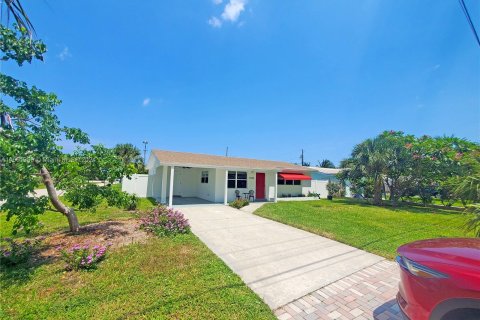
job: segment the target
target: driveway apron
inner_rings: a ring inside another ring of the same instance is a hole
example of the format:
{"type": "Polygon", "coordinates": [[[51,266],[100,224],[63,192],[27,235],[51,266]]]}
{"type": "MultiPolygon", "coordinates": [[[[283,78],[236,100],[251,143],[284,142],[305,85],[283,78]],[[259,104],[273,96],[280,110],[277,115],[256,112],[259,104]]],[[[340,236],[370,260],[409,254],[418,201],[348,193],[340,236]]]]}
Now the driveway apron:
{"type": "Polygon", "coordinates": [[[200,205],[198,206],[179,206],[175,208],[184,213],[191,223],[192,231],[218,256],[255,292],[274,310],[307,294],[385,259],[384,258],[332,240],[295,228],[242,211],[221,205],[200,205]]]}

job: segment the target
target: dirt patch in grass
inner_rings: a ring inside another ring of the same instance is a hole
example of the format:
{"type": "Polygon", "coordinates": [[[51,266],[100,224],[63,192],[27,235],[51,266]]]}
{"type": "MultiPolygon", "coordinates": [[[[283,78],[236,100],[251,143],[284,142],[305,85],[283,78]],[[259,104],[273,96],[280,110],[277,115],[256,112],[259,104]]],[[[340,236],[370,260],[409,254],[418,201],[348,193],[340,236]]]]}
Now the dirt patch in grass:
{"type": "Polygon", "coordinates": [[[110,245],[113,249],[134,243],[144,243],[149,236],[145,231],[139,229],[140,222],[136,219],[129,220],[109,221],[91,224],[81,227],[80,232],[75,234],[68,232],[60,232],[51,234],[45,238],[43,249],[39,256],[44,259],[59,257],[58,247],[68,248],[76,244],[83,245],[110,245]]]}

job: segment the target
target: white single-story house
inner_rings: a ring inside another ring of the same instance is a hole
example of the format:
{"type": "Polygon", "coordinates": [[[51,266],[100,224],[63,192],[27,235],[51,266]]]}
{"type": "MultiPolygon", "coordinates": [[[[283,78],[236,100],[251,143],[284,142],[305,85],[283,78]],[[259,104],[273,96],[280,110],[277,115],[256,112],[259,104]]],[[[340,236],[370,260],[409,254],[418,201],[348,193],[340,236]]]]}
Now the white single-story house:
{"type": "Polygon", "coordinates": [[[144,181],[145,187],[139,187],[130,182],[122,184],[122,190],[140,196],[152,197],[165,204],[171,206],[179,204],[202,203],[227,203],[234,200],[238,195],[258,201],[274,201],[299,198],[304,198],[310,193],[316,193],[323,197],[327,197],[326,183],[334,178],[339,169],[330,169],[300,166],[285,162],[201,154],[160,150],[152,150],[146,166],[149,171],[148,177],[132,177],[137,181],[144,181]]]}

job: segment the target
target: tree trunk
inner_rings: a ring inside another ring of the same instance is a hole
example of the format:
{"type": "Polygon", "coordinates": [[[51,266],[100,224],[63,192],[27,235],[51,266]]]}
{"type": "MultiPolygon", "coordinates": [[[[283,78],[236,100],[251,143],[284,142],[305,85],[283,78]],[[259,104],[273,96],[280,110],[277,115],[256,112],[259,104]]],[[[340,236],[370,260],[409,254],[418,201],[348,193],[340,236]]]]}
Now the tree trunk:
{"type": "Polygon", "coordinates": [[[375,205],[381,205],[382,203],[382,182],[381,178],[377,178],[375,182],[374,189],[374,197],[373,201],[375,205]]]}
{"type": "Polygon", "coordinates": [[[41,171],[41,175],[49,197],[50,201],[55,208],[56,209],[67,217],[69,225],[70,231],[75,233],[79,231],[79,223],[75,213],[74,209],[66,206],[62,203],[58,197],[57,193],[50,174],[48,170],[43,166],[40,171],[41,171]]]}
{"type": "Polygon", "coordinates": [[[389,185],[390,193],[390,201],[394,207],[395,206],[397,205],[396,185],[396,180],[392,179],[391,185],[389,185]]]}

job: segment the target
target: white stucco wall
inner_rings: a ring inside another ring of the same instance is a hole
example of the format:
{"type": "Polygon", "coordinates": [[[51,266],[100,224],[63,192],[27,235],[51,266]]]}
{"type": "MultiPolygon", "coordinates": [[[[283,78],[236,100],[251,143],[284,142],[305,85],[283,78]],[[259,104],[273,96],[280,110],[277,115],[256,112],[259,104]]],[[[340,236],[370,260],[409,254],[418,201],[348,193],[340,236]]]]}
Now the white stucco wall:
{"type": "Polygon", "coordinates": [[[266,197],[268,201],[274,201],[275,197],[275,191],[276,177],[276,173],[273,171],[270,171],[266,172],[266,197]]]}
{"type": "Polygon", "coordinates": [[[215,194],[214,198],[214,202],[221,203],[223,203],[224,199],[224,194],[225,190],[224,186],[225,182],[225,174],[226,170],[224,169],[215,169],[214,192],[215,194]]]}
{"type": "Polygon", "coordinates": [[[161,195],[162,179],[162,175],[163,169],[162,167],[158,167],[155,169],[151,169],[149,170],[147,186],[147,195],[148,197],[152,197],[158,200],[160,200],[161,195]]]}
{"type": "Polygon", "coordinates": [[[301,180],[300,185],[278,185],[278,197],[286,197],[289,195],[292,197],[296,197],[302,194],[306,196],[311,189],[312,191],[312,181],[310,180],[301,180]]]}
{"type": "Polygon", "coordinates": [[[216,197],[215,199],[216,174],[216,170],[214,169],[204,169],[198,168],[197,171],[196,178],[195,176],[197,187],[197,193],[196,197],[209,201],[215,202],[216,197]],[[201,183],[201,177],[202,171],[208,171],[208,183],[201,183]]]}
{"type": "Polygon", "coordinates": [[[126,192],[130,194],[134,194],[139,197],[147,197],[148,195],[148,186],[149,178],[148,180],[149,175],[147,174],[133,174],[130,179],[126,177],[125,176],[122,180],[122,191],[126,192]]]}
{"type": "MultiPolygon", "coordinates": [[[[216,201],[215,194],[216,170],[214,169],[191,168],[175,167],[174,174],[173,196],[186,197],[197,197],[209,201],[216,201]],[[201,181],[202,171],[208,171],[208,183],[202,183],[201,181]]],[[[169,176],[167,186],[169,186],[170,177],[169,176]]],[[[167,196],[169,195],[168,188],[167,190],[167,196]]]]}

